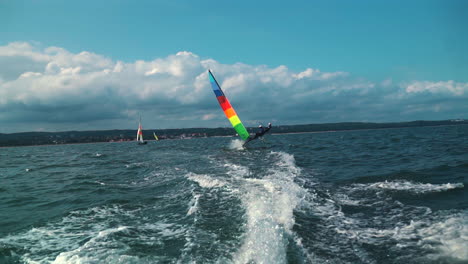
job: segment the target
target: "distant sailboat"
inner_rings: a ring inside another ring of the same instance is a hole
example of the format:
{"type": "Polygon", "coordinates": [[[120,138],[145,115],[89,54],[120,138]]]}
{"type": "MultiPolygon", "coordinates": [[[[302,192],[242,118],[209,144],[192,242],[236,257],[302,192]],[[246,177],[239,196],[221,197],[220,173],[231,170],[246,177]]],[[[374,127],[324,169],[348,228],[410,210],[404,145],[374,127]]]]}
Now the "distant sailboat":
{"type": "Polygon", "coordinates": [[[141,116],[140,118],[139,125],[137,133],[137,137],[136,141],[137,140],[139,145],[143,145],[148,143],[147,142],[143,140],[142,126],[141,123],[141,116]]]}
{"type": "Polygon", "coordinates": [[[154,131],[153,134],[156,141],[159,141],[159,139],[155,133],[154,131]]]}

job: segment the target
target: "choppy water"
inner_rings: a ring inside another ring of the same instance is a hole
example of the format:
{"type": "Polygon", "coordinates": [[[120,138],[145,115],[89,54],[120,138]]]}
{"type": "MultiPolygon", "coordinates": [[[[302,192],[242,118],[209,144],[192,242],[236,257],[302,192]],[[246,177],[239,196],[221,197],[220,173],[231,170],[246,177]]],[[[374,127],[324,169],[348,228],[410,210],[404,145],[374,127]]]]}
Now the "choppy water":
{"type": "Polygon", "coordinates": [[[468,263],[468,201],[467,188],[468,162],[468,126],[439,127],[279,135],[271,135],[245,149],[239,148],[239,142],[231,138],[213,138],[151,142],[143,147],[132,143],[110,143],[9,148],[0,149],[0,263],[468,263]]]}

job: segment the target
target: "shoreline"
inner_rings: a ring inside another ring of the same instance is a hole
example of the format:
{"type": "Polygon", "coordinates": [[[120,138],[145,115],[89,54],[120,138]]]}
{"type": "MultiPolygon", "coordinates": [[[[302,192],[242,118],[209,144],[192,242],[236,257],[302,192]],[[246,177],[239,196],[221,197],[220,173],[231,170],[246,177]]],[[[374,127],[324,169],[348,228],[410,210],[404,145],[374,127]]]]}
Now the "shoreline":
{"type": "MultiPolygon", "coordinates": [[[[468,125],[467,123],[456,123],[452,124],[429,125],[415,126],[401,126],[382,128],[373,128],[351,129],[334,130],[314,131],[293,132],[275,133],[270,133],[270,135],[278,135],[299,134],[322,133],[335,133],[339,132],[360,131],[380,130],[395,129],[413,128],[420,127],[422,128],[427,127],[436,127],[468,125]]],[[[93,144],[116,143],[127,143],[136,142],[136,139],[131,141],[112,141],[114,142],[106,141],[87,142],[77,143],[50,144],[30,145],[3,146],[0,146],[0,149],[5,148],[31,147],[55,146],[59,146],[85,144],[93,144]]],[[[180,138],[164,139],[161,141],[172,140],[180,140],[195,139],[210,138],[217,137],[215,138],[229,137],[238,138],[234,135],[218,135],[216,136],[202,137],[184,138],[180,138]]],[[[157,140],[152,139],[147,141],[152,142],[157,140]]]]}

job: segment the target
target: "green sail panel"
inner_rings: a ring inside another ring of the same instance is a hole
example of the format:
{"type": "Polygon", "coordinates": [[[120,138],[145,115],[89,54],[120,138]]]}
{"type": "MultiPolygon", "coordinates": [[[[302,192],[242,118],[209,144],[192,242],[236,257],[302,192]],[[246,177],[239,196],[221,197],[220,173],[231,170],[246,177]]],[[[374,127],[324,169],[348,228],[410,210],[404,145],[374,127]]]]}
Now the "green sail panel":
{"type": "Polygon", "coordinates": [[[242,123],[238,123],[240,124],[237,124],[234,128],[238,135],[244,140],[248,139],[249,138],[249,134],[246,129],[242,123]]]}

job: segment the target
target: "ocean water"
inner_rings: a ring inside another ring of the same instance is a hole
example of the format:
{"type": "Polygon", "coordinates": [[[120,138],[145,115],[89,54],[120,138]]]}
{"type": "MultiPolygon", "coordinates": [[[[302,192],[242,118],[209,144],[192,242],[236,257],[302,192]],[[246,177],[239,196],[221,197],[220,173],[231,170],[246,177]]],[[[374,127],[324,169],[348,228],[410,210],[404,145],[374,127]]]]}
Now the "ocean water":
{"type": "Polygon", "coordinates": [[[468,126],[454,126],[296,134],[270,135],[243,149],[238,139],[227,137],[160,141],[139,147],[135,142],[0,148],[0,263],[346,263],[468,263],[468,203],[467,186],[468,164],[468,126]]]}

